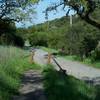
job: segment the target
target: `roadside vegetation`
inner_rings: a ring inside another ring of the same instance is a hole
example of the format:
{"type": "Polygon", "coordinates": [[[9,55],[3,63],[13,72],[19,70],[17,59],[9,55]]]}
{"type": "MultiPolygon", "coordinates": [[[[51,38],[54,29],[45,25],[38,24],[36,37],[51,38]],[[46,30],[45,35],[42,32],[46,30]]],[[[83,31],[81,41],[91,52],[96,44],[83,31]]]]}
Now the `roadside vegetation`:
{"type": "Polygon", "coordinates": [[[98,90],[97,91],[98,87],[96,90],[96,87],[90,85],[85,83],[86,82],[81,81],[77,79],[72,76],[66,75],[61,72],[57,71],[50,65],[49,67],[45,69],[43,73],[45,81],[44,79],[44,87],[46,92],[47,98],[49,100],[76,100],[74,99],[79,100],[99,100],[100,96],[99,94],[100,94],[98,90]]]}
{"type": "Polygon", "coordinates": [[[50,48],[42,47],[41,48],[41,49],[49,53],[58,53],[58,50],[50,48]]]}
{"type": "Polygon", "coordinates": [[[98,68],[100,67],[100,30],[88,24],[82,20],[77,16],[74,16],[73,14],[73,22],[72,26],[70,26],[69,19],[69,17],[63,17],[59,19],[56,19],[52,21],[46,22],[42,24],[34,25],[26,29],[21,28],[17,29],[19,33],[28,39],[31,45],[34,46],[43,46],[42,49],[48,52],[52,53],[56,53],[62,50],[63,51],[62,53],[60,52],[61,55],[66,56],[65,58],[74,59],[73,56],[75,56],[75,60],[77,60],[86,64],[88,64],[98,68]],[[51,49],[52,48],[54,49],[51,49]]]}
{"type": "Polygon", "coordinates": [[[29,52],[26,51],[16,47],[8,46],[0,46],[0,100],[11,100],[12,95],[13,95],[17,93],[18,93],[18,89],[20,85],[20,83],[21,77],[24,72],[25,71],[29,69],[40,69],[40,66],[36,64],[31,64],[29,60],[29,52]]]}
{"type": "MultiPolygon", "coordinates": [[[[27,22],[30,21],[30,22],[34,20],[35,11],[34,9],[36,5],[40,4],[42,4],[37,2],[41,1],[41,2],[45,0],[0,0],[0,100],[11,100],[13,95],[18,93],[18,88],[20,87],[21,77],[23,73],[27,70],[31,69],[40,70],[41,68],[40,66],[34,63],[30,63],[29,55],[28,51],[22,49],[25,45],[25,41],[28,42],[26,49],[30,48],[30,46],[33,47],[40,47],[41,45],[41,48],[49,53],[53,53],[57,56],[62,57],[68,60],[72,60],[79,61],[85,64],[91,65],[97,68],[100,68],[100,14],[100,4],[99,0],[60,0],[61,4],[59,6],[59,0],[56,0],[54,4],[47,7],[46,11],[41,12],[45,12],[46,16],[45,16],[47,20],[47,16],[49,12],[53,10],[57,10],[58,7],[64,5],[64,7],[69,6],[66,12],[66,18],[65,16],[59,19],[56,19],[52,21],[48,21],[41,24],[35,25],[25,28],[24,25],[24,21],[28,26],[27,22]],[[69,11],[73,9],[77,14],[73,15],[72,18],[72,25],[69,15],[69,11]],[[23,27],[20,28],[16,27],[16,22],[23,23],[23,27]]],[[[97,88],[89,85],[81,81],[74,78],[74,77],[62,74],[62,73],[55,70],[52,67],[50,68],[45,69],[43,74],[45,79],[44,84],[45,92],[46,90],[48,100],[100,100],[100,87],[98,86],[97,88]]]]}
{"type": "Polygon", "coordinates": [[[92,62],[91,59],[92,58],[87,58],[82,61],[83,60],[79,60],[81,59],[77,56],[61,56],[64,58],[68,60],[77,61],[90,66],[91,67],[100,68],[100,60],[92,62]]]}
{"type": "Polygon", "coordinates": [[[56,57],[60,57],[66,59],[66,60],[77,61],[84,64],[91,66],[91,67],[100,68],[100,60],[94,60],[93,62],[91,57],[86,58],[83,60],[81,60],[79,56],[75,55],[69,55],[61,54],[59,50],[53,49],[51,48],[41,47],[42,49],[43,50],[47,52],[52,54],[56,54],[56,57]]]}

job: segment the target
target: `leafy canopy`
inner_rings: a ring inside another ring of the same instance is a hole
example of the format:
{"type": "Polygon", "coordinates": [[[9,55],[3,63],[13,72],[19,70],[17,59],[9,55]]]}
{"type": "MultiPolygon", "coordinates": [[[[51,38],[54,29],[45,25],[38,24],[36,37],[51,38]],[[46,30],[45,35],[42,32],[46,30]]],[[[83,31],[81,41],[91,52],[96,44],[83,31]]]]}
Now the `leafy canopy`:
{"type": "Polygon", "coordinates": [[[30,8],[32,4],[34,4],[38,2],[38,0],[0,0],[0,20],[9,21],[20,21],[26,16],[24,15],[29,15],[27,14],[29,10],[30,13],[30,8]]]}
{"type": "Polygon", "coordinates": [[[99,29],[100,29],[100,24],[99,19],[94,19],[92,15],[94,12],[98,10],[99,12],[100,10],[100,0],[60,0],[60,3],[59,1],[58,3],[59,0],[56,0],[57,2],[49,7],[47,8],[45,12],[46,14],[46,16],[48,16],[48,12],[53,10],[57,10],[57,6],[58,7],[63,5],[63,10],[66,6],[70,8],[66,11],[66,15],[68,15],[71,10],[74,10],[80,17],[80,18],[84,20],[88,23],[99,29]]]}

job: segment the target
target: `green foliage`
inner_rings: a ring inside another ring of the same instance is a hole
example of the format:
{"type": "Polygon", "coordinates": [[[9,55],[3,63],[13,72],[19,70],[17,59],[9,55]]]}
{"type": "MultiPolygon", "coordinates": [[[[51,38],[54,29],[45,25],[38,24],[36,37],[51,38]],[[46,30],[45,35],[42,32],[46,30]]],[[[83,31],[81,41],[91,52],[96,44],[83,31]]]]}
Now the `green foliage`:
{"type": "Polygon", "coordinates": [[[37,4],[39,0],[1,0],[0,3],[1,7],[0,5],[0,20],[7,22],[10,22],[8,21],[13,22],[11,21],[15,22],[13,21],[19,21],[17,22],[21,21],[21,22],[26,20],[27,21],[31,20],[30,19],[30,15],[34,13],[34,11],[32,5],[36,4],[36,2],[37,4]]]}
{"type": "Polygon", "coordinates": [[[0,44],[3,45],[12,45],[20,47],[23,47],[24,45],[24,39],[23,41],[22,37],[19,36],[12,33],[13,34],[9,33],[11,34],[5,33],[7,34],[2,34],[0,37],[0,44]]]}
{"type": "MultiPolygon", "coordinates": [[[[64,51],[65,53],[63,54],[72,55],[76,55],[80,57],[79,59],[84,60],[83,58],[90,56],[90,52],[95,49],[96,46],[98,41],[100,40],[100,30],[90,25],[89,25],[77,16],[74,16],[73,14],[73,23],[71,27],[70,24],[69,17],[63,17],[59,19],[54,19],[56,20],[46,22],[42,24],[34,25],[26,29],[25,34],[25,36],[24,34],[24,30],[23,33],[22,33],[25,38],[28,38],[30,42],[33,46],[36,45],[44,46],[58,50],[59,50],[64,47],[65,50],[64,51]]],[[[95,17],[97,14],[98,13],[95,13],[95,17]]]]}
{"type": "Polygon", "coordinates": [[[58,50],[53,49],[44,47],[40,48],[49,53],[58,53],[58,50]]]}
{"type": "Polygon", "coordinates": [[[68,10],[65,12],[67,12],[66,15],[69,15],[70,11],[74,10],[75,12],[76,10],[75,14],[76,12],[78,16],[79,15],[80,18],[89,24],[99,29],[100,29],[100,23],[97,21],[100,21],[96,19],[96,20],[92,17],[92,13],[96,11],[97,9],[100,10],[100,6],[99,8],[100,4],[100,2],[97,0],[61,0],[61,3],[57,2],[56,3],[55,5],[50,5],[52,6],[47,7],[46,11],[46,15],[48,18],[48,13],[53,10],[56,10],[59,6],[63,6],[65,8],[67,6],[69,6],[68,10]]]}
{"type": "Polygon", "coordinates": [[[99,36],[100,38],[99,30],[95,28],[90,25],[88,25],[83,21],[80,19],[78,18],[80,17],[73,16],[73,24],[71,28],[69,22],[69,17],[64,17],[60,19],[56,19],[52,21],[47,22],[43,24],[36,25],[28,28],[27,31],[28,29],[28,34],[26,35],[29,39],[32,45],[36,45],[40,44],[45,46],[47,46],[51,48],[57,49],[61,49],[63,47],[65,48],[66,54],[77,55],[81,55],[79,54],[83,55],[84,53],[88,53],[94,49],[97,44],[96,44],[97,42],[96,41],[100,40],[99,36]],[[88,49],[89,49],[89,51],[85,51],[88,49]],[[87,38],[89,39],[86,39],[87,38]]]}
{"type": "Polygon", "coordinates": [[[5,33],[12,33],[16,31],[15,23],[11,22],[8,22],[0,20],[0,36],[5,33]]]}
{"type": "Polygon", "coordinates": [[[82,60],[85,59],[82,57],[89,57],[92,50],[94,50],[96,48],[98,41],[96,37],[96,39],[93,37],[89,35],[86,35],[82,41],[80,41],[79,50],[79,55],[82,60]]]}
{"type": "Polygon", "coordinates": [[[39,32],[37,33],[33,33],[29,38],[30,44],[33,46],[47,46],[47,41],[46,34],[42,33],[43,32],[39,32]]]}
{"type": "Polygon", "coordinates": [[[17,28],[16,30],[16,34],[21,37],[24,39],[22,40],[27,40],[28,36],[30,35],[27,29],[23,28],[17,28]]]}
{"type": "Polygon", "coordinates": [[[14,36],[13,41],[13,45],[20,47],[23,47],[24,46],[24,42],[23,38],[17,35],[12,35],[14,36]]]}
{"type": "Polygon", "coordinates": [[[96,96],[96,89],[92,86],[88,85],[82,81],[79,80],[74,78],[74,77],[66,75],[64,75],[64,74],[53,69],[52,66],[48,66],[50,67],[44,70],[44,77],[45,81],[44,82],[44,87],[47,95],[47,99],[50,100],[76,100],[74,99],[79,100],[95,100],[96,96]]]}
{"type": "Polygon", "coordinates": [[[22,37],[17,34],[16,29],[15,23],[10,22],[6,22],[0,21],[0,27],[1,25],[0,32],[0,44],[7,45],[13,45],[21,47],[25,46],[24,45],[24,41],[22,37]]]}
{"type": "Polygon", "coordinates": [[[96,61],[100,61],[100,41],[99,43],[95,49],[95,51],[94,49],[91,53],[91,58],[92,62],[96,61]]]}
{"type": "Polygon", "coordinates": [[[0,46],[0,100],[11,100],[11,96],[17,93],[18,93],[18,89],[20,85],[20,81],[21,77],[24,72],[25,71],[29,69],[38,69],[40,68],[39,65],[34,64],[30,64],[29,59],[27,56],[29,56],[29,53],[28,52],[18,48],[9,46],[9,47],[4,46],[0,46]]]}

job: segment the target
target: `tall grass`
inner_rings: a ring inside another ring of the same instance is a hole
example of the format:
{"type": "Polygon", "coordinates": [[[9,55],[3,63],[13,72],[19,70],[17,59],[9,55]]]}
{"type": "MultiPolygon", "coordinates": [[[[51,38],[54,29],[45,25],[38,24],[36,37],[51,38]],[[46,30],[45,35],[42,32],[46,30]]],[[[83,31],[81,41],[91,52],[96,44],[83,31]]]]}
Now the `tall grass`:
{"type": "Polygon", "coordinates": [[[52,68],[52,66],[48,67],[48,68],[44,70],[44,87],[47,95],[47,99],[50,100],[99,100],[100,98],[100,94],[99,94],[100,92],[97,93],[97,92],[96,88],[90,85],[86,84],[86,83],[75,78],[71,76],[63,74],[64,73],[59,72],[52,68]]]}
{"type": "Polygon", "coordinates": [[[35,64],[31,64],[30,65],[29,60],[26,56],[30,55],[29,54],[29,53],[23,50],[16,47],[9,46],[9,47],[0,46],[0,100],[11,100],[11,98],[10,98],[13,94],[17,93],[18,88],[20,85],[20,80],[22,73],[26,70],[33,68],[34,69],[35,67],[35,69],[37,68],[38,70],[39,66],[35,64]]]}

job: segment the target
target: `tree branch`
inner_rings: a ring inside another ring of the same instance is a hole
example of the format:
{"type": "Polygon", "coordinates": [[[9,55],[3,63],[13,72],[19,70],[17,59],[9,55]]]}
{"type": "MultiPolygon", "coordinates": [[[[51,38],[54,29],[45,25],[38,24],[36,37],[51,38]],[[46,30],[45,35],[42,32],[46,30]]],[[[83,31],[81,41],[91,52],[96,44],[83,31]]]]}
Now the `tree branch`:
{"type": "Polygon", "coordinates": [[[90,24],[95,27],[99,29],[100,29],[100,23],[96,21],[90,17],[91,13],[93,13],[94,12],[96,7],[97,7],[97,4],[98,6],[100,2],[96,1],[98,0],[93,1],[95,0],[84,0],[86,4],[86,7],[83,6],[85,5],[82,5],[79,1],[73,0],[61,0],[63,1],[59,4],[55,4],[57,5],[49,7],[46,9],[46,15],[49,15],[47,14],[50,10],[51,11],[55,9],[58,9],[56,8],[62,5],[64,5],[64,7],[67,6],[71,7],[70,8],[70,10],[68,10],[66,14],[70,14],[69,13],[71,9],[72,11],[72,9],[75,10],[82,20],[86,21],[89,25],[90,24]]]}
{"type": "Polygon", "coordinates": [[[92,19],[89,15],[84,17],[80,16],[80,17],[83,21],[84,20],[89,24],[96,27],[96,28],[100,29],[100,23],[99,23],[93,19],[92,19]]]}

